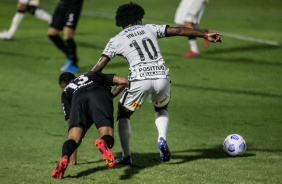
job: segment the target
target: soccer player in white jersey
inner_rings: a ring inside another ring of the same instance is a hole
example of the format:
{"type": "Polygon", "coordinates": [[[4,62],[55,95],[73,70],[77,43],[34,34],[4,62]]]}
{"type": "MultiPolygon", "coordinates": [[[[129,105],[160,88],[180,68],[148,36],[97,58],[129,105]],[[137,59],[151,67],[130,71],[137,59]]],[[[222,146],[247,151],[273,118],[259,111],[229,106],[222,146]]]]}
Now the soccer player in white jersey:
{"type": "Polygon", "coordinates": [[[158,43],[158,39],[170,36],[192,36],[201,37],[207,39],[211,42],[220,42],[221,34],[217,33],[205,33],[197,30],[181,27],[170,27],[167,25],[158,25],[150,24],[142,25],[142,19],[145,13],[143,8],[137,4],[131,2],[120,6],[117,10],[116,15],[116,25],[124,29],[110,40],[106,46],[101,57],[91,71],[102,71],[109,61],[117,55],[121,56],[127,60],[130,72],[128,78],[130,82],[129,86],[125,91],[119,101],[117,119],[117,127],[123,153],[122,158],[117,160],[116,164],[130,165],[132,162],[130,148],[130,138],[131,132],[130,121],[130,117],[136,110],[140,109],[148,96],[150,96],[150,102],[154,105],[155,113],[155,123],[158,130],[158,147],[160,151],[160,156],[163,161],[169,161],[171,156],[169,148],[167,144],[166,139],[169,121],[169,115],[167,109],[170,99],[170,82],[169,69],[165,66],[165,62],[162,56],[158,43]]]}
{"type": "MultiPolygon", "coordinates": [[[[209,0],[181,0],[175,14],[174,23],[175,21],[176,26],[180,27],[184,27],[196,29],[206,32],[208,32],[208,29],[200,29],[197,25],[199,24],[203,14],[205,6],[208,1],[209,0]]],[[[199,51],[197,43],[196,37],[192,36],[188,36],[188,41],[190,46],[190,50],[183,54],[184,57],[194,57],[199,55],[199,51]]],[[[204,47],[208,47],[209,43],[207,40],[204,40],[204,47]]]]}
{"type": "Polygon", "coordinates": [[[39,2],[41,0],[19,0],[17,6],[17,11],[12,20],[9,30],[0,32],[0,39],[5,40],[9,40],[13,39],[14,36],[24,17],[26,11],[33,15],[37,18],[41,20],[45,21],[49,23],[51,22],[51,16],[49,13],[42,9],[38,8],[39,2]]]}

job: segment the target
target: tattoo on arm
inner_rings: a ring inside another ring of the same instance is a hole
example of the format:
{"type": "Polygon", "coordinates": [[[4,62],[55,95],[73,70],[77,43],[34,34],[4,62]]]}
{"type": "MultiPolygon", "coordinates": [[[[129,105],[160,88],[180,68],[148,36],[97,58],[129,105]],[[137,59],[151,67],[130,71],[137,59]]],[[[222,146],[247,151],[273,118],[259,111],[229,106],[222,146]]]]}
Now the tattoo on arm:
{"type": "Polygon", "coordinates": [[[192,36],[205,38],[205,33],[195,29],[182,27],[168,27],[167,30],[167,36],[192,36]]]}

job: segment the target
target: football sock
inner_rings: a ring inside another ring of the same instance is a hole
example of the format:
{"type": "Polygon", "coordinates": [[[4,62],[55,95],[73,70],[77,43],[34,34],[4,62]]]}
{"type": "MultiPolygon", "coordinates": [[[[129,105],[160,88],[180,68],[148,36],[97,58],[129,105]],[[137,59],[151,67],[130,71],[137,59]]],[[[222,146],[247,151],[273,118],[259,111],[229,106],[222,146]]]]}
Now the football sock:
{"type": "Polygon", "coordinates": [[[77,63],[78,59],[76,53],[76,49],[77,47],[75,42],[73,38],[72,38],[65,40],[67,45],[68,52],[68,56],[67,57],[73,61],[73,65],[77,66],[77,63]]]}
{"type": "Polygon", "coordinates": [[[67,51],[67,47],[63,40],[62,39],[59,35],[53,35],[55,36],[51,35],[48,35],[48,36],[53,43],[54,43],[56,47],[62,51],[65,55],[68,55],[67,51]]]}
{"type": "Polygon", "coordinates": [[[197,41],[195,37],[189,37],[190,50],[196,53],[200,53],[199,52],[197,44],[197,41]]]}
{"type": "Polygon", "coordinates": [[[52,18],[50,14],[44,10],[42,9],[38,9],[38,8],[35,10],[35,14],[34,12],[35,17],[39,19],[47,22],[50,23],[52,18]]]}
{"type": "Polygon", "coordinates": [[[117,125],[118,133],[123,152],[123,157],[127,157],[127,156],[131,155],[130,148],[130,143],[131,129],[130,122],[128,118],[122,118],[117,121],[117,125]]]}
{"type": "Polygon", "coordinates": [[[66,141],[65,141],[62,148],[62,157],[66,155],[69,157],[71,156],[76,149],[78,145],[77,144],[74,140],[70,139],[66,141]]]}
{"type": "Polygon", "coordinates": [[[110,135],[105,135],[100,139],[103,139],[105,142],[107,146],[107,147],[111,149],[113,147],[114,143],[114,138],[110,135]]]}
{"type": "Polygon", "coordinates": [[[14,16],[12,22],[12,23],[9,29],[8,33],[8,37],[12,38],[16,32],[20,24],[23,19],[25,14],[23,13],[25,12],[17,12],[14,16]]]}
{"type": "Polygon", "coordinates": [[[158,141],[160,137],[163,137],[166,141],[166,137],[169,123],[169,115],[167,110],[163,109],[155,113],[155,123],[158,130],[158,141]]]}

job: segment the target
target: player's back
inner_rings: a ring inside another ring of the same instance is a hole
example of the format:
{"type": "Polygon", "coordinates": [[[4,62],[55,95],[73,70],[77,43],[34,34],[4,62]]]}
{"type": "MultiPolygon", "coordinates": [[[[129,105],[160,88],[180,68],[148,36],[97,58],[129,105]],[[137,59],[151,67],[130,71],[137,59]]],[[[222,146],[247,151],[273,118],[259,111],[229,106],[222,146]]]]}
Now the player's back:
{"type": "Polygon", "coordinates": [[[113,77],[113,74],[105,74],[98,72],[87,72],[79,76],[69,83],[65,89],[64,90],[68,97],[72,97],[75,92],[81,90],[83,90],[83,88],[96,87],[101,87],[105,89],[106,91],[110,93],[111,89],[111,85],[113,85],[112,81],[113,77]]]}
{"type": "Polygon", "coordinates": [[[124,57],[128,62],[130,69],[136,65],[144,64],[149,65],[163,65],[164,61],[158,43],[158,39],[165,36],[166,25],[161,25],[147,24],[145,25],[137,25],[127,28],[123,30],[113,38],[109,42],[104,50],[103,54],[111,58],[117,55],[124,57]]]}

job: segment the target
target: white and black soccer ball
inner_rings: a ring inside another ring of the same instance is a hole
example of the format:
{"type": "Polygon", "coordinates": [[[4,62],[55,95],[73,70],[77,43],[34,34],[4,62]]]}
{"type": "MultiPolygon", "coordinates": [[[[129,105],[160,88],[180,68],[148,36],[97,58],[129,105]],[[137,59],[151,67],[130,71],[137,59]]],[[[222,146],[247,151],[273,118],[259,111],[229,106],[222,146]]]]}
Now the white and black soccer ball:
{"type": "Polygon", "coordinates": [[[230,156],[239,156],[244,154],[246,150],[247,147],[246,142],[242,136],[238,134],[229,134],[225,139],[223,143],[223,150],[230,156]]]}

